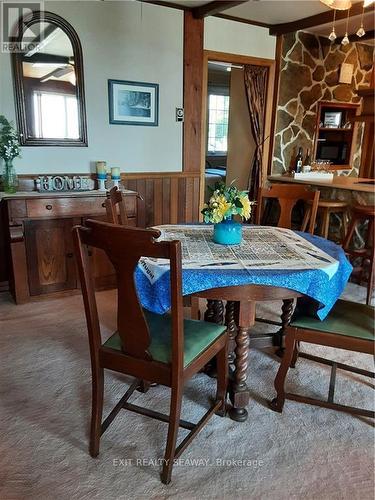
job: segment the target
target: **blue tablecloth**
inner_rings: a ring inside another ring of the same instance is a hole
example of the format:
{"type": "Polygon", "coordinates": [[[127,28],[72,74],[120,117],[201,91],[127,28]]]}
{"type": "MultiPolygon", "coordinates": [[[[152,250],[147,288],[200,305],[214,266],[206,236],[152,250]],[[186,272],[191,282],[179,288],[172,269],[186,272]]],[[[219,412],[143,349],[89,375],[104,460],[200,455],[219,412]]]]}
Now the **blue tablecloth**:
{"type": "MultiPolygon", "coordinates": [[[[291,289],[299,292],[313,299],[318,305],[317,315],[322,321],[329,312],[343,291],[346,285],[352,270],[352,266],[347,259],[342,248],[332,242],[317,236],[313,236],[307,233],[295,232],[318,247],[337,260],[339,264],[336,272],[330,280],[326,272],[319,270],[253,270],[226,270],[222,269],[208,270],[183,269],[182,283],[183,295],[187,295],[204,290],[220,287],[251,284],[266,285],[291,289]]],[[[138,267],[135,276],[138,294],[143,307],[155,313],[166,313],[170,308],[170,278],[169,271],[162,275],[153,285],[138,267]]]]}

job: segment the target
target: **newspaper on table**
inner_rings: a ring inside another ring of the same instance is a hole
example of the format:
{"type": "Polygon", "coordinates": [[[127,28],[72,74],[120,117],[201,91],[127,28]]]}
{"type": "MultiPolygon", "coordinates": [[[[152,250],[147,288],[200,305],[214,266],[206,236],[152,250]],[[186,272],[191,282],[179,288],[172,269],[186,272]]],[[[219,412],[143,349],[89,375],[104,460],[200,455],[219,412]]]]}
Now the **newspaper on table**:
{"type": "MultiPolygon", "coordinates": [[[[236,270],[241,269],[249,271],[254,270],[287,270],[319,269],[326,273],[330,279],[336,272],[339,265],[338,261],[299,235],[288,229],[259,226],[243,226],[243,235],[242,242],[238,245],[223,245],[212,242],[213,226],[203,225],[167,225],[154,227],[162,232],[159,240],[180,240],[182,245],[182,269],[217,269],[236,270]]],[[[141,268],[151,282],[154,282],[169,269],[169,260],[161,259],[142,258],[140,262],[141,268]]]]}

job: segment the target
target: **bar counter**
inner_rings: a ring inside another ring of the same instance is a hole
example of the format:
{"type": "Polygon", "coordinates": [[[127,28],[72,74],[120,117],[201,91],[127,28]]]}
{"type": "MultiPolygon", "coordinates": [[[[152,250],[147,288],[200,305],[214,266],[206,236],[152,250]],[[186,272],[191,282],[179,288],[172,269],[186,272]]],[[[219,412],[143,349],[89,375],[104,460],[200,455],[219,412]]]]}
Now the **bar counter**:
{"type": "Polygon", "coordinates": [[[274,175],[268,176],[268,181],[273,182],[278,182],[297,184],[302,184],[312,186],[316,186],[334,189],[347,190],[365,193],[374,193],[375,189],[375,180],[363,178],[342,176],[335,176],[330,180],[314,179],[312,178],[307,180],[295,179],[292,175],[288,174],[289,175],[274,175]]]}

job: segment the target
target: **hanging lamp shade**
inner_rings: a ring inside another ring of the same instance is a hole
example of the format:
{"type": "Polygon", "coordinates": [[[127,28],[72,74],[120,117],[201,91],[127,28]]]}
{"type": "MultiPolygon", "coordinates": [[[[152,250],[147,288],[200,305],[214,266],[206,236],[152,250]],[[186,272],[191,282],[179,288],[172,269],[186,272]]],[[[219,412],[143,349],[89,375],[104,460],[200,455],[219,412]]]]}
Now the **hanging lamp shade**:
{"type": "Polygon", "coordinates": [[[320,2],[335,10],[347,10],[351,8],[352,4],[351,0],[320,0],[320,2]]]}

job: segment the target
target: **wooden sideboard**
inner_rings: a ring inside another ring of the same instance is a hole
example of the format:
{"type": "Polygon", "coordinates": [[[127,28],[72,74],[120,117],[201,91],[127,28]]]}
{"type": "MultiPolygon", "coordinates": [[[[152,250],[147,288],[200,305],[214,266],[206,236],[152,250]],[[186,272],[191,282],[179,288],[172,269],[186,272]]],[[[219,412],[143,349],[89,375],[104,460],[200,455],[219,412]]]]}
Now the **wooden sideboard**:
{"type": "MultiPolygon", "coordinates": [[[[74,256],[72,233],[72,227],[77,224],[82,224],[88,217],[106,221],[105,205],[105,193],[91,191],[79,193],[50,193],[28,192],[12,194],[0,193],[0,201],[4,220],[6,251],[9,264],[9,287],[15,301],[19,304],[42,298],[69,293],[79,289],[79,283],[74,256]]],[[[105,254],[98,249],[89,250],[97,289],[109,288],[115,285],[114,271],[105,254]]],[[[143,225],[142,211],[137,193],[133,191],[125,191],[125,198],[127,212],[131,225],[143,225]]]]}

